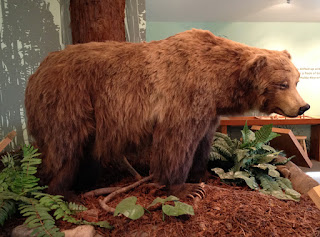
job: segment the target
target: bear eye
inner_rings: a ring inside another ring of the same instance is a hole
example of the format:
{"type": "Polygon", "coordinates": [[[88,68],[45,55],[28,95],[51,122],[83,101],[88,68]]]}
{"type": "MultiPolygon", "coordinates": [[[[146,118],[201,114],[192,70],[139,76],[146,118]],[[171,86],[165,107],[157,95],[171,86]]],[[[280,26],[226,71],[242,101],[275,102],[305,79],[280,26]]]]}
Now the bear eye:
{"type": "Polygon", "coordinates": [[[283,82],[285,83],[281,83],[279,86],[281,90],[284,90],[289,88],[289,86],[287,82],[283,82]]]}

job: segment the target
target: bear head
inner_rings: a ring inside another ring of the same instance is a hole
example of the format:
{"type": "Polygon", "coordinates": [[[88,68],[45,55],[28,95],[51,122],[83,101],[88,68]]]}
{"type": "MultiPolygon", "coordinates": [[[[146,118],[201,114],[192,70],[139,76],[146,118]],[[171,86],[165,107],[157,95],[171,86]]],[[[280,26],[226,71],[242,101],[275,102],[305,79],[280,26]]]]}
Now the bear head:
{"type": "Polygon", "coordinates": [[[310,105],[305,102],[296,89],[300,77],[300,73],[291,61],[291,55],[286,51],[277,51],[265,50],[260,54],[255,54],[246,64],[242,71],[241,77],[251,78],[252,87],[255,91],[256,98],[255,107],[261,112],[269,114],[274,113],[289,117],[296,117],[302,114],[310,108],[310,105]]]}

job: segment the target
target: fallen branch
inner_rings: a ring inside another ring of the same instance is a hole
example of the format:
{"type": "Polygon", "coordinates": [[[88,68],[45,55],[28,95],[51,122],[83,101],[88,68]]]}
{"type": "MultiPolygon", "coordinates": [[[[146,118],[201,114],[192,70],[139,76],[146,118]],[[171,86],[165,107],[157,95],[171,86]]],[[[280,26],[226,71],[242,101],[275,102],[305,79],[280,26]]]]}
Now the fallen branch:
{"type": "Polygon", "coordinates": [[[107,188],[103,188],[97,189],[84,193],[84,197],[99,196],[109,194],[119,189],[121,189],[121,187],[105,187],[107,188]]]}
{"type": "MultiPolygon", "coordinates": [[[[105,195],[113,192],[121,188],[122,187],[108,187],[106,188],[102,188],[90,191],[85,193],[84,196],[85,197],[96,196],[105,195]]],[[[142,177],[132,166],[128,161],[124,155],[123,158],[123,163],[126,167],[129,172],[134,176],[137,181],[141,180],[142,178],[142,177]]]]}
{"type": "Polygon", "coordinates": [[[142,177],[132,166],[128,161],[124,155],[123,157],[123,161],[126,167],[130,173],[134,176],[136,180],[141,180],[142,178],[142,177]]]}
{"type": "Polygon", "coordinates": [[[16,135],[16,132],[14,131],[10,132],[0,143],[0,152],[4,150],[4,149],[13,139],[16,135]]]}
{"type": "Polygon", "coordinates": [[[102,200],[99,200],[100,206],[105,210],[110,213],[114,213],[115,209],[107,205],[107,203],[113,199],[116,196],[121,193],[127,192],[128,191],[152,179],[153,176],[151,175],[149,176],[144,178],[130,185],[119,189],[113,192],[106,197],[102,200]]]}

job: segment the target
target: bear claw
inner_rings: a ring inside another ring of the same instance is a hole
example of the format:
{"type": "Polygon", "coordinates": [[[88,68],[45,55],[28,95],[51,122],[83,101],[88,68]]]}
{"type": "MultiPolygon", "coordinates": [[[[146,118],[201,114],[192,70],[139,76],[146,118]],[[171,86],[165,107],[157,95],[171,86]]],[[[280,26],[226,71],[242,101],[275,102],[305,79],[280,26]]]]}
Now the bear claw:
{"type": "Polygon", "coordinates": [[[205,187],[204,183],[202,183],[196,186],[198,187],[194,190],[195,191],[187,195],[187,197],[194,199],[197,197],[201,199],[204,199],[206,195],[206,190],[205,192],[204,185],[205,187]]]}

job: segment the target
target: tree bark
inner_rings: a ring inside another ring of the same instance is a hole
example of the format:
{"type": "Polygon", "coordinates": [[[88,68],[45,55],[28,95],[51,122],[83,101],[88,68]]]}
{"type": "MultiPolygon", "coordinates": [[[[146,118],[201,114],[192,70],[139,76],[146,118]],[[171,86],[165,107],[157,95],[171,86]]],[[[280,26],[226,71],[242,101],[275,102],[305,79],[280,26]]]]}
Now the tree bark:
{"type": "Polygon", "coordinates": [[[119,41],[126,41],[125,36],[125,26],[124,22],[125,14],[125,0],[70,0],[70,12],[71,20],[72,38],[73,44],[84,43],[95,41],[104,41],[108,40],[119,41]]]}

